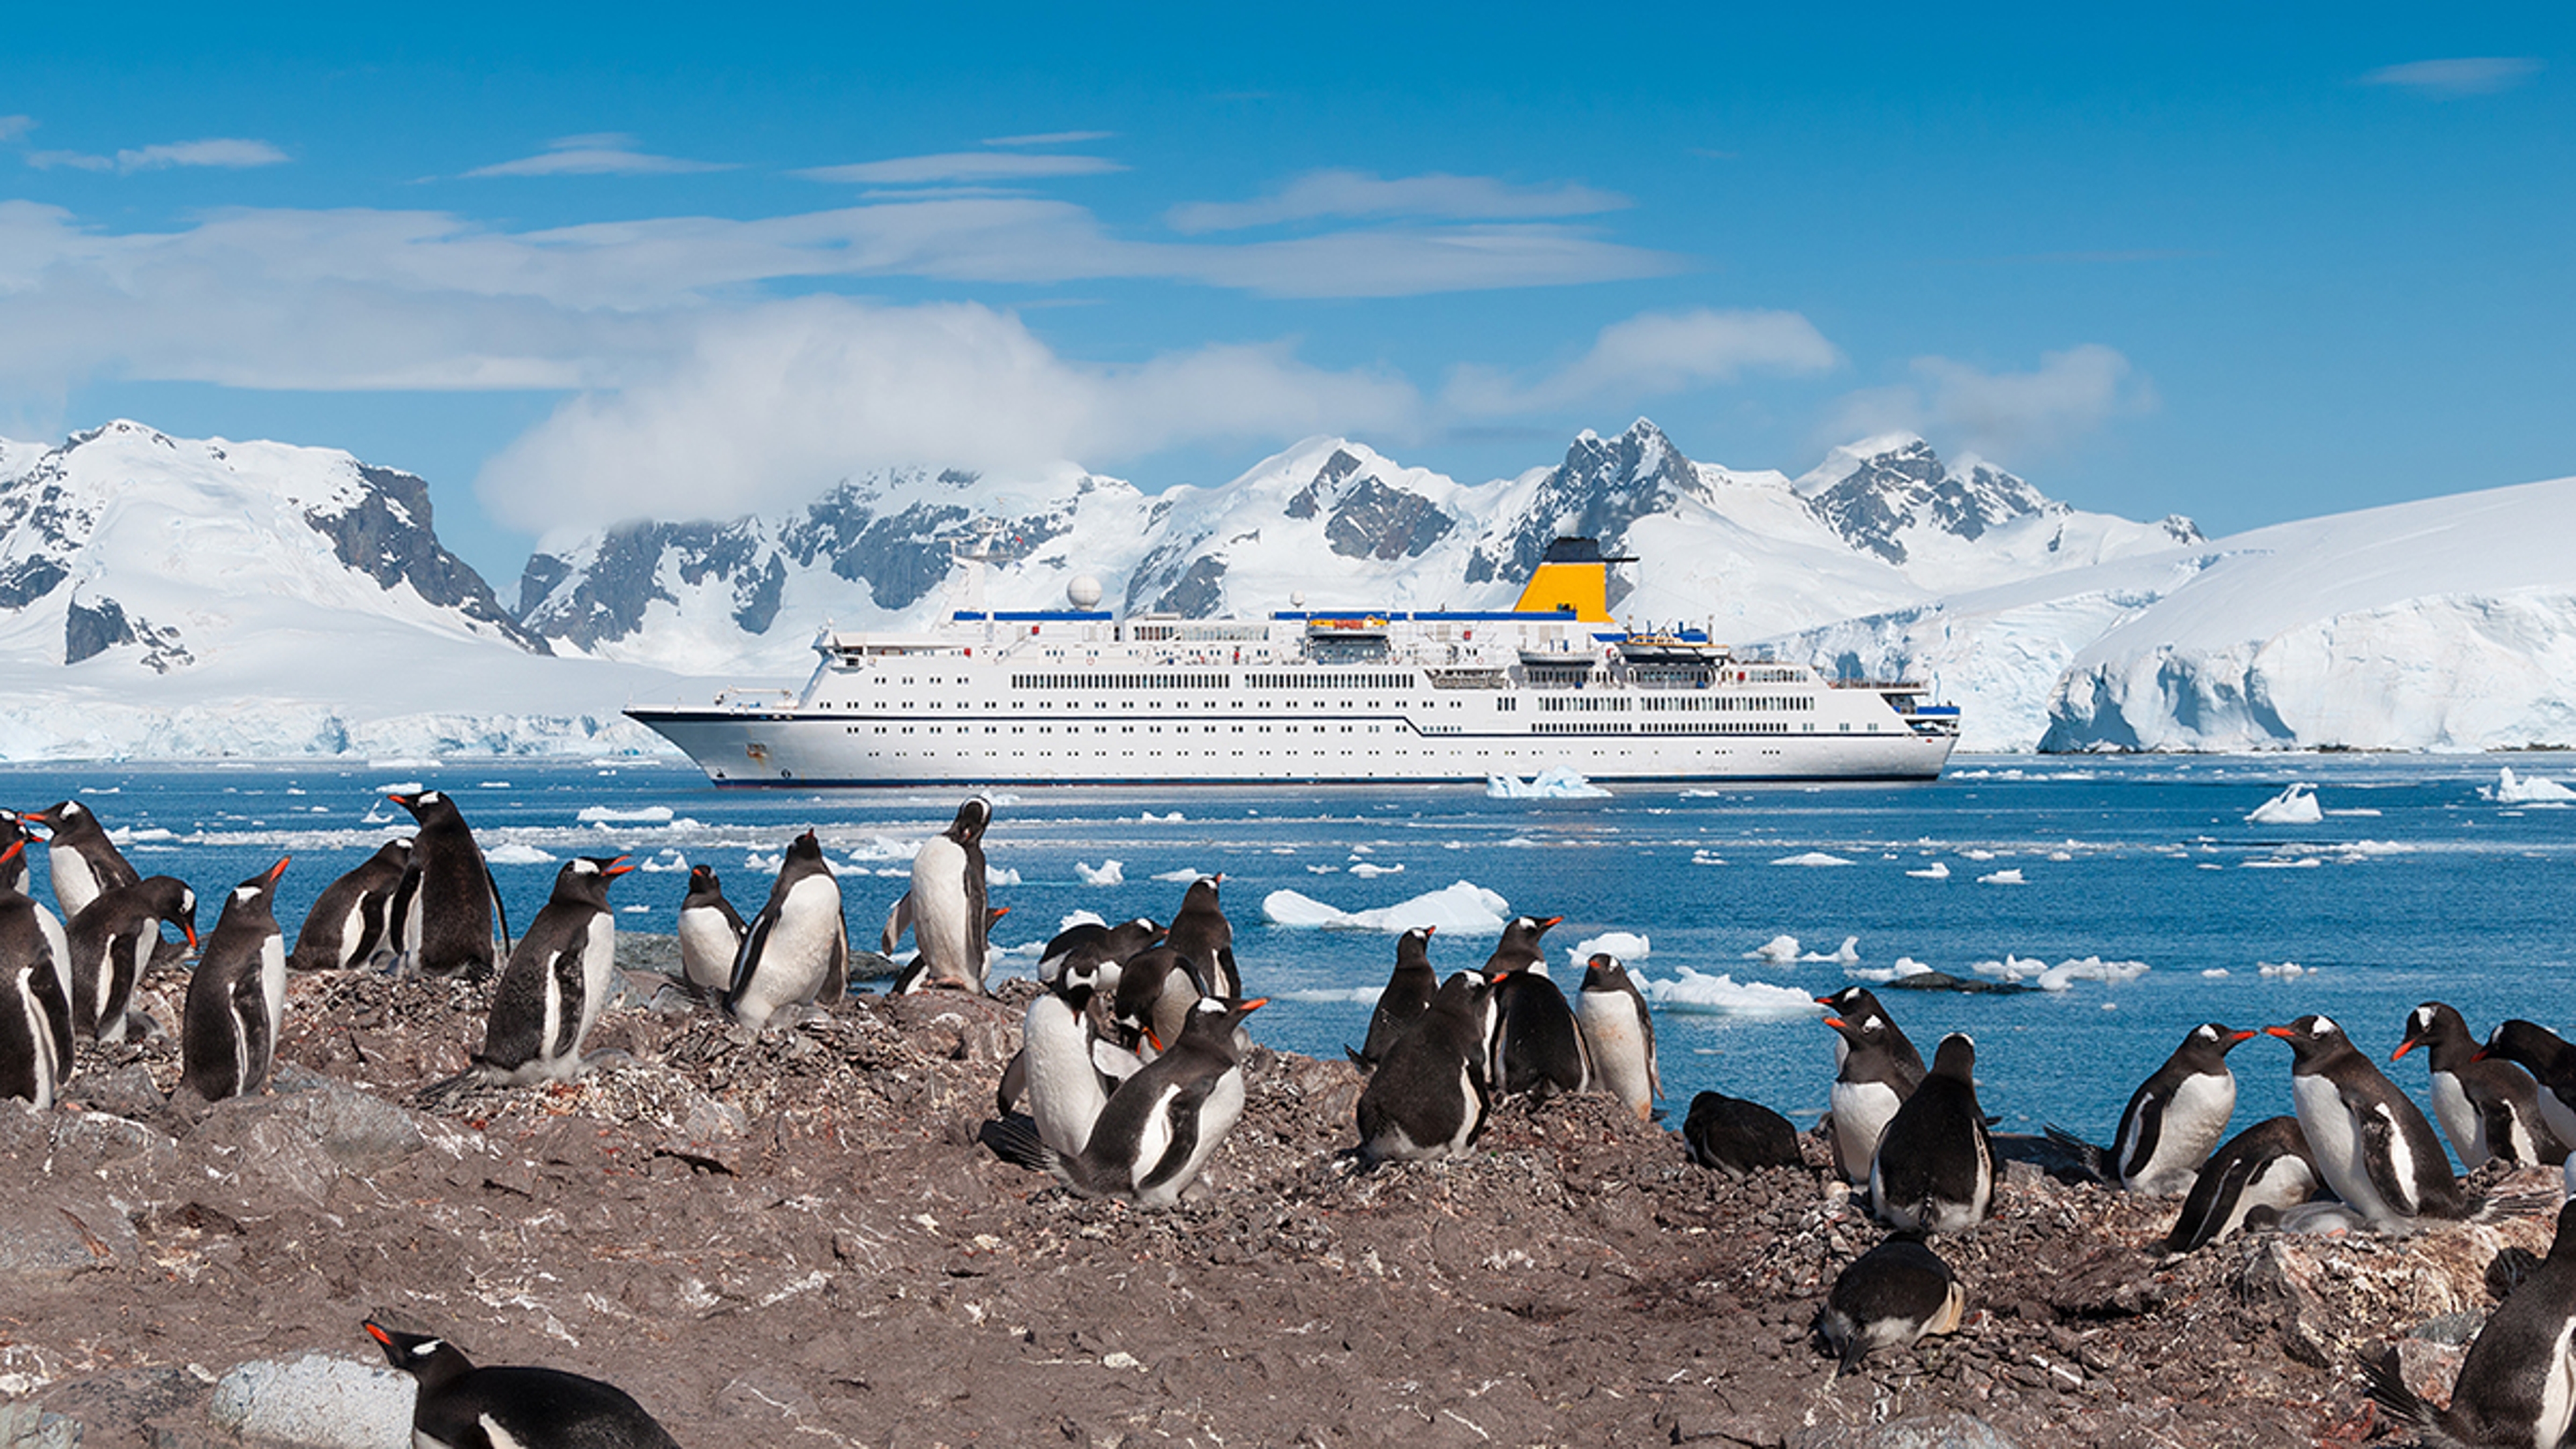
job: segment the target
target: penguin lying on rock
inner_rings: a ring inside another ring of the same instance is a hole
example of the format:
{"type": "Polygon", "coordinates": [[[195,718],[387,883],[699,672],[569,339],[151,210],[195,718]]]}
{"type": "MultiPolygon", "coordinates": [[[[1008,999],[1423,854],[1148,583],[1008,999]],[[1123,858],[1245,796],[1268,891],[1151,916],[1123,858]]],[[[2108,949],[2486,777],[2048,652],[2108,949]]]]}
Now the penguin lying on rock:
{"type": "Polygon", "coordinates": [[[1925,1243],[1922,1233],[1897,1232],[1845,1268],[1834,1282],[1817,1329],[1839,1356],[1833,1377],[1837,1379],[1875,1351],[1911,1346],[1926,1336],[1956,1331],[1964,1313],[1964,1291],[1947,1264],[1925,1243]]]}
{"type": "Polygon", "coordinates": [[[440,1338],[392,1331],[369,1319],[363,1325],[394,1367],[414,1375],[419,1387],[413,1415],[414,1449],[678,1449],[676,1442],[634,1398],[610,1384],[563,1371],[538,1367],[478,1367],[464,1353],[440,1338]]]}
{"type": "Polygon", "coordinates": [[[2138,1087],[2123,1111],[2111,1149],[2100,1148],[2050,1124],[2044,1129],[2050,1141],[2075,1151],[2093,1177],[2136,1193],[2166,1198],[2188,1192],[2202,1163],[2224,1134],[2236,1104],[2237,1084],[2226,1062],[2227,1053],[2259,1033],[2210,1022],[2194,1027],[2162,1066],[2138,1087]]]}
{"type": "Polygon", "coordinates": [[[1757,1170],[1776,1167],[1803,1168],[1795,1127],[1784,1116],[1756,1102],[1729,1097],[1710,1090],[1694,1095],[1681,1132],[1691,1161],[1738,1178],[1757,1170]]]}
{"type": "Polygon", "coordinates": [[[2281,1115],[2255,1124],[2222,1145],[2200,1168],[2165,1243],[2167,1252],[2188,1252],[2236,1233],[2259,1210],[2277,1217],[2309,1201],[2322,1181],[2297,1117],[2281,1115]]]}

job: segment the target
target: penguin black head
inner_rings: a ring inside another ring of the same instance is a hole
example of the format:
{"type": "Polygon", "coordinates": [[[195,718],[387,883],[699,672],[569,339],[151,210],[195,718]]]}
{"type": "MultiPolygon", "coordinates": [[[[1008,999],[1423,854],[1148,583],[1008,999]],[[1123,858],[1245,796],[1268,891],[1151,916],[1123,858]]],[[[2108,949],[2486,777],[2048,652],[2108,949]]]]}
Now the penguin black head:
{"type": "Polygon", "coordinates": [[[1219,1047],[1230,1057],[1234,1054],[1233,1032],[1235,1027],[1252,1012],[1267,1004],[1268,997],[1234,1000],[1203,997],[1192,1005],[1179,1040],[1185,1043],[1195,1040],[1219,1047]]]}
{"type": "Polygon", "coordinates": [[[245,904],[264,899],[272,893],[278,880],[286,869],[292,857],[283,857],[265,872],[242,882],[231,891],[231,903],[245,904]]]}
{"type": "Polygon", "coordinates": [[[2245,1030],[2232,1029],[2220,1023],[2208,1022],[2194,1028],[2187,1039],[2194,1046],[2214,1049],[2222,1057],[2236,1046],[2260,1033],[2249,1029],[2245,1030]]]}
{"type": "Polygon", "coordinates": [[[636,867],[624,863],[627,856],[611,857],[578,857],[568,861],[560,868],[552,893],[553,900],[604,905],[607,899],[607,884],[616,877],[633,871],[636,867]]]}
{"type": "Polygon", "coordinates": [[[2569,1049],[2567,1043],[2556,1034],[2534,1022],[2521,1019],[2508,1019],[2497,1027],[2476,1054],[2476,1060],[2499,1059],[2512,1061],[2539,1074],[2569,1049]]]}
{"type": "Polygon", "coordinates": [[[1587,962],[1585,975],[1582,985],[1583,990],[1625,990],[1629,984],[1623,962],[1606,953],[1594,953],[1587,962]]]}
{"type": "Polygon", "coordinates": [[[979,841],[990,824],[992,813],[992,803],[981,795],[969,798],[959,806],[951,825],[943,833],[950,839],[961,845],[973,844],[979,841]]]}
{"type": "Polygon", "coordinates": [[[2301,1017],[2287,1025],[2264,1028],[2265,1034],[2283,1039],[2291,1045],[2295,1060],[2303,1064],[2341,1049],[2350,1049],[2350,1044],[2338,1024],[2325,1015],[2312,1013],[2301,1017]]]}
{"type": "Polygon", "coordinates": [[[717,875],[711,866],[696,863],[691,869],[688,884],[689,893],[694,893],[704,890],[710,891],[721,890],[717,875]]]}
{"type": "Polygon", "coordinates": [[[1396,962],[1399,969],[1419,968],[1429,970],[1428,946],[1431,936],[1437,931],[1435,926],[1423,926],[1406,931],[1398,939],[1396,947],[1396,962]]]}
{"type": "Polygon", "coordinates": [[[1185,912],[1221,910],[1218,892],[1224,876],[1220,873],[1198,877],[1187,889],[1181,909],[1185,912]]]}
{"type": "Polygon", "coordinates": [[[784,853],[784,861],[806,860],[818,862],[822,860],[822,851],[816,831],[810,828],[793,840],[784,853]]]}
{"type": "Polygon", "coordinates": [[[437,1337],[392,1331],[370,1319],[362,1324],[363,1329],[379,1344],[393,1367],[414,1374],[425,1390],[458,1377],[474,1368],[470,1359],[459,1349],[437,1337]]]}
{"type": "Polygon", "coordinates": [[[2455,1032],[2461,1040],[2470,1040],[2465,1021],[2454,1008],[2439,1002],[2425,1002],[2410,1011],[2405,1037],[2389,1057],[2392,1062],[2401,1059],[2416,1046],[2434,1046],[2437,1041],[2449,1039],[2455,1032]]]}
{"type": "Polygon", "coordinates": [[[402,807],[418,821],[426,825],[435,817],[457,814],[456,806],[441,792],[434,789],[407,793],[389,793],[387,798],[402,807]]]}
{"type": "Polygon", "coordinates": [[[1943,1037],[1936,1048],[1930,1074],[1964,1082],[1972,1082],[1975,1062],[1975,1043],[1965,1033],[1951,1033],[1943,1037]]]}
{"type": "Polygon", "coordinates": [[[1537,941],[1545,932],[1563,920],[1562,916],[1539,918],[1524,915],[1516,917],[1506,923],[1495,955],[1511,955],[1544,958],[1537,941]]]}
{"type": "Polygon", "coordinates": [[[1887,1038],[1887,1020],[1882,1014],[1873,1013],[1851,1018],[1836,1015],[1824,1017],[1824,1024],[1835,1030],[1854,1049],[1884,1042],[1887,1038]]]}

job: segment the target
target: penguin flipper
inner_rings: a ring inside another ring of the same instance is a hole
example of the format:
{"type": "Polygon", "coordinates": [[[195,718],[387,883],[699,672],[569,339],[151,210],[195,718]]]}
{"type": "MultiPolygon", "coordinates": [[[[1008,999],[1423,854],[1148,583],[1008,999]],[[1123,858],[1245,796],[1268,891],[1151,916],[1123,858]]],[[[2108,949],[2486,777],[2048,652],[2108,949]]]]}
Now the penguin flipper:
{"type": "Polygon", "coordinates": [[[1219,973],[1228,988],[1227,996],[1239,998],[1243,995],[1242,980],[1232,948],[1228,945],[1217,948],[1216,956],[1219,973]]]}
{"type": "Polygon", "coordinates": [[[1006,1117],[1012,1112],[1024,1090],[1027,1068],[1027,1052],[1024,1046],[1007,1064],[997,1088],[997,1112],[1006,1117]]]}
{"type": "Polygon", "coordinates": [[[775,910],[763,910],[744,937],[736,958],[727,994],[729,1002],[740,997],[756,972],[759,959],[765,948],[768,936],[777,919],[775,910]]]}
{"type": "Polygon", "coordinates": [[[845,932],[835,932],[828,970],[816,998],[818,1004],[829,1005],[839,1003],[846,994],[848,975],[848,944],[845,932]]]}
{"type": "Polygon", "coordinates": [[[895,901],[890,909],[881,935],[880,954],[891,956],[904,933],[913,924],[913,907],[911,893],[907,891],[895,901]]]}
{"type": "Polygon", "coordinates": [[[2517,1116],[2511,1099],[2496,1094],[2472,1103],[2480,1120],[2490,1155],[2517,1165],[2532,1165],[2521,1162],[2520,1144],[2517,1138],[2517,1116]]]}
{"type": "Polygon", "coordinates": [[[2109,1182],[2108,1153],[2102,1148],[2054,1124],[2043,1124],[2043,1134],[2049,1142],[2073,1155],[2080,1170],[2097,1182],[2109,1182]]]}
{"type": "Polygon", "coordinates": [[[2385,1107],[2373,1103],[2359,1114],[2358,1126],[2363,1145],[2362,1155],[2372,1186],[2384,1201],[2399,1212],[2412,1216],[2420,1207],[2416,1185],[2411,1179],[2401,1178],[2396,1170],[2397,1125],[2385,1107]]]}
{"type": "Polygon", "coordinates": [[[553,1058],[569,1057],[576,1052],[583,1013],[581,1006],[585,993],[582,952],[565,949],[556,953],[547,965],[559,999],[568,1008],[561,1013],[555,1040],[548,1044],[547,1055],[553,1058]]]}
{"type": "Polygon", "coordinates": [[[2221,1205],[2238,1200],[2261,1160],[2249,1154],[2230,1157],[2214,1177],[2206,1167],[2196,1178],[2166,1241],[2168,1252],[2192,1252],[2216,1238],[2227,1216],[2221,1205]]]}
{"type": "Polygon", "coordinates": [[[1217,1079],[1213,1076],[1188,1084],[1173,1092],[1164,1105],[1162,1113],[1170,1135],[1168,1144],[1160,1158],[1134,1185],[1140,1193],[1161,1186],[1185,1168],[1197,1152],[1200,1108],[1210,1094],[1217,1079]]]}
{"type": "Polygon", "coordinates": [[[486,858],[482,863],[489,893],[500,928],[501,938],[501,955],[504,960],[515,950],[513,934],[508,920],[505,900],[486,858]]]}

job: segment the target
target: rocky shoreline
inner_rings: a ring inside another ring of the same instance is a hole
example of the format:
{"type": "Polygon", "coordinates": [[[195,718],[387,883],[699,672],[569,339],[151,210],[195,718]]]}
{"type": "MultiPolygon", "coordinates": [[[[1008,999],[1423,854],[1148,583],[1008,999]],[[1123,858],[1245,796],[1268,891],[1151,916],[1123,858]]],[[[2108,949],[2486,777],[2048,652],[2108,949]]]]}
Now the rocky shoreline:
{"type": "MultiPolygon", "coordinates": [[[[460,1070],[483,1019],[481,987],[361,975],[293,981],[274,1092],[188,1112],[164,1103],[178,1064],[168,1039],[86,1055],[61,1111],[0,1115],[0,1449],[200,1449],[241,1444],[400,1449],[411,1391],[357,1328],[366,1317],[446,1335],[482,1363],[543,1363],[619,1383],[687,1444],[1540,1444],[2212,1446],[2357,1443],[2374,1433],[2355,1365],[2396,1345],[2411,1383],[2439,1399],[2491,1298],[2487,1267],[2502,1247],[2548,1248],[2548,1217],[2440,1228],[2408,1240],[2252,1233],[2175,1260],[2159,1250],[2174,1207],[2051,1178],[2031,1159],[2012,1162],[1992,1222],[1938,1246],[1969,1291],[1964,1327],[1834,1381],[1811,1327],[1832,1277],[1882,1235],[1820,1165],[1732,1179],[1687,1163],[1677,1138],[1592,1097],[1499,1113],[1472,1161],[1358,1173],[1349,1152],[1360,1077],[1346,1064],[1255,1050],[1244,1118],[1188,1201],[1164,1213],[1081,1200],[980,1145],[1028,985],[997,999],[853,997],[823,1020],[753,1038],[664,984],[668,939],[623,937],[626,991],[591,1040],[620,1053],[568,1086],[475,1090],[433,1112],[412,1104],[417,1089],[460,1070]]],[[[185,981],[159,975],[142,1004],[167,1015],[185,981]]]]}

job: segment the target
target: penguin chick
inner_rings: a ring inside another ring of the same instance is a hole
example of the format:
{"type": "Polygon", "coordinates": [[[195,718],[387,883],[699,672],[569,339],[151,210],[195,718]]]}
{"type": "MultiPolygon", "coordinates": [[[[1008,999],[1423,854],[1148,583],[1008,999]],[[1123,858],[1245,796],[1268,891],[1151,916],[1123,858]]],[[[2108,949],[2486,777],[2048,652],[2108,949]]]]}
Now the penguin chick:
{"type": "MultiPolygon", "coordinates": [[[[1066,927],[1044,945],[1036,975],[1041,984],[1052,984],[1069,966],[1085,961],[1117,965],[1164,939],[1165,929],[1150,919],[1141,917],[1113,926],[1091,920],[1066,927]]],[[[1101,990],[1114,986],[1114,971],[1099,982],[1101,990]]]]}
{"type": "Polygon", "coordinates": [[[391,1331],[370,1319],[362,1325],[394,1367],[414,1375],[419,1387],[413,1415],[414,1449],[678,1449],[676,1442],[631,1395],[607,1383],[562,1371],[538,1367],[477,1367],[463,1352],[439,1338],[391,1331]]]}
{"type": "Polygon", "coordinates": [[[2576,1275],[2576,1200],[2560,1207],[2553,1244],[2547,1257],[2488,1317],[2464,1358],[2447,1406],[2437,1410],[2421,1401],[2389,1361],[2363,1363],[2368,1396],[2400,1421],[2414,1427],[2433,1449],[2482,1449],[2486,1446],[2554,1446],[2566,1443],[2576,1423],[2576,1275]]]}
{"type": "Polygon", "coordinates": [[[1768,1167],[1803,1168],[1795,1127],[1777,1112],[1756,1102],[1729,1097],[1713,1091],[1701,1091],[1691,1101],[1682,1130],[1688,1156],[1695,1163],[1739,1177],[1768,1167]]]}
{"type": "Polygon", "coordinates": [[[583,1044],[606,1003],[614,981],[615,937],[614,914],[608,902],[609,881],[634,869],[620,857],[570,859],[560,868],[549,899],[512,953],[494,993],[483,1047],[472,1059],[485,1080],[499,1085],[524,1085],[543,1080],[569,1080],[581,1069],[583,1044]]]}
{"type": "Polygon", "coordinates": [[[2200,1168],[2165,1243],[2167,1252],[2188,1252],[2236,1233],[2258,1210],[2276,1217],[2310,1200],[2322,1181],[2296,1116],[2278,1116],[2255,1124],[2222,1145],[2200,1168]]]}
{"type": "Polygon", "coordinates": [[[1839,1378],[1875,1351],[1911,1346],[1926,1336],[1954,1332],[1964,1317],[1964,1291],[1947,1264],[1914,1232],[1897,1232],[1838,1274],[1817,1327],[1839,1356],[1834,1378],[1839,1378]]]}
{"type": "Polygon", "coordinates": [[[269,871],[241,883],[230,892],[190,980],[183,1009],[181,1083],[209,1102],[255,1091],[266,1085],[282,1020],[286,974],[284,938],[272,911],[276,884],[290,862],[282,857],[269,871]]]}

